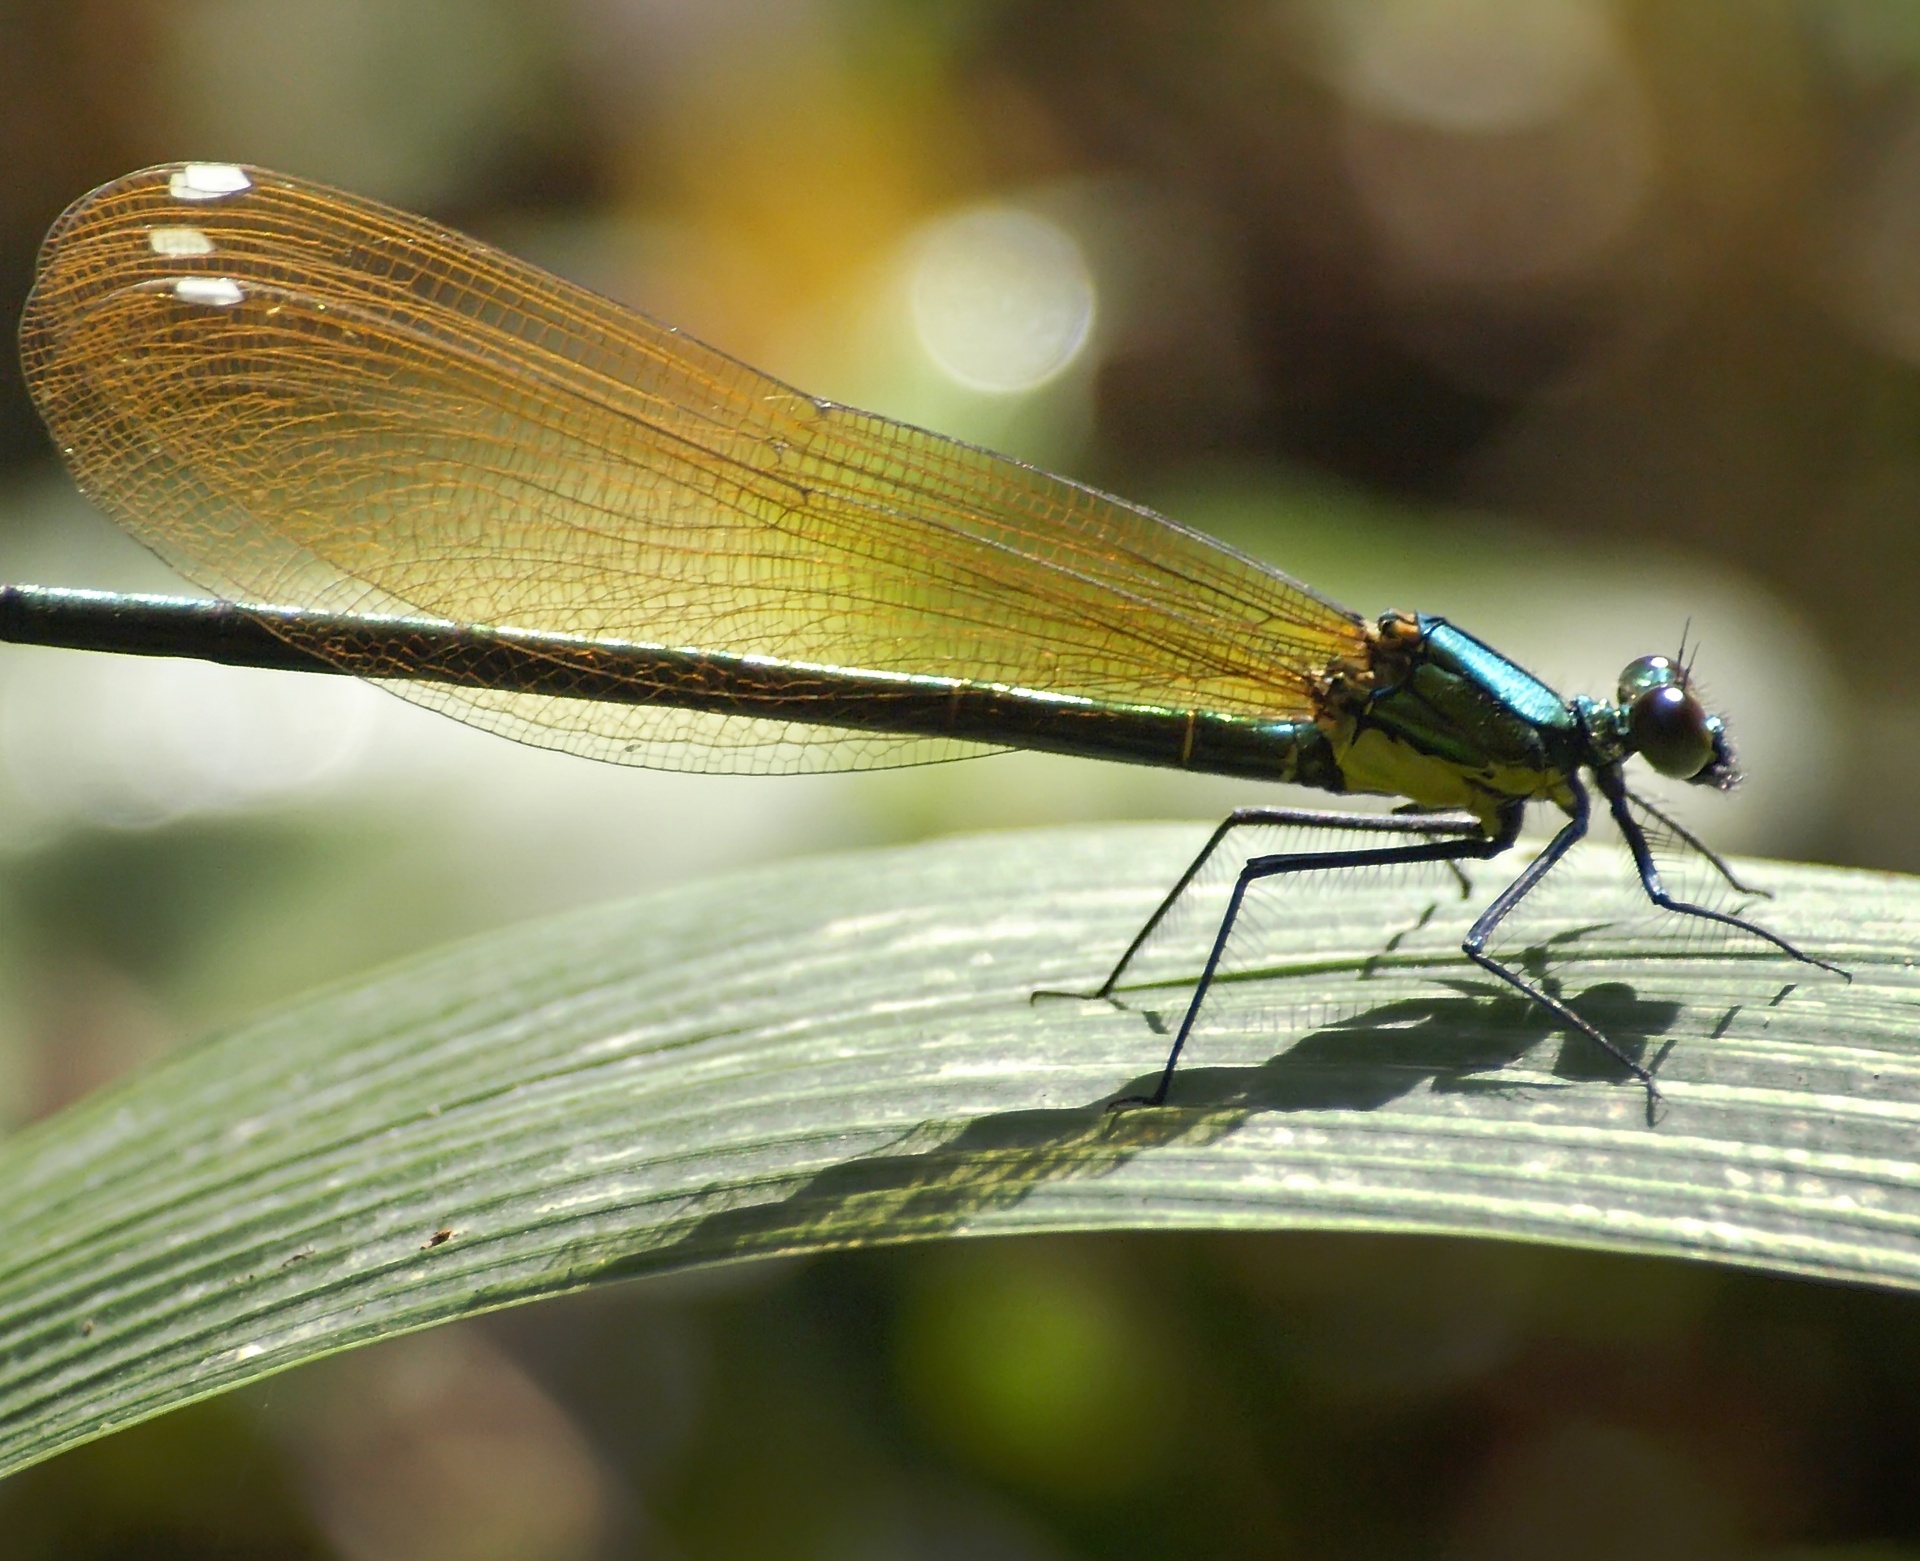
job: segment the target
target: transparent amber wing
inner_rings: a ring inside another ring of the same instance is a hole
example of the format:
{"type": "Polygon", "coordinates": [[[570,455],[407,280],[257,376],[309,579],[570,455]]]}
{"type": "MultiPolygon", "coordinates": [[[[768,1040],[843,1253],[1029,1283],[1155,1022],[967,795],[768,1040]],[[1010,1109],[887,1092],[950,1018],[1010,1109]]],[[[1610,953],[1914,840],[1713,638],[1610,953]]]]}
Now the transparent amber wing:
{"type": "MultiPolygon", "coordinates": [[[[1271,569],[1144,509],[947,438],[804,395],[662,325],[433,223],[293,178],[225,165],[181,164],[131,174],[77,201],[48,236],[22,326],[23,363],[38,407],[84,491],[187,577],[235,599],[346,612],[392,612],[868,672],[952,677],[1108,701],[1274,718],[1310,715],[1312,674],[1361,642],[1360,620],[1271,569]]],[[[788,722],[501,691],[389,684],[398,693],[519,739],[607,759],[666,768],[757,771],[861,767],[979,750],[809,726],[803,698],[788,722]]]]}

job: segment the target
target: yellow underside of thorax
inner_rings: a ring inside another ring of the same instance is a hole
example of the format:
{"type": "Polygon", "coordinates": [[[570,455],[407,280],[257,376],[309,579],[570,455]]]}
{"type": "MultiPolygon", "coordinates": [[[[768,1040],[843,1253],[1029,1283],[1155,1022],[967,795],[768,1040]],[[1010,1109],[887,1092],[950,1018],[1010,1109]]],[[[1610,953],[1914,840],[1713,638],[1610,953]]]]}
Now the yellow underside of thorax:
{"type": "Polygon", "coordinates": [[[1406,798],[1424,808],[1466,811],[1476,816],[1491,831],[1501,811],[1515,799],[1548,800],[1570,809],[1572,797],[1564,776],[1555,771],[1525,766],[1492,763],[1473,770],[1428,754],[1378,728],[1368,727],[1355,732],[1350,721],[1330,736],[1336,759],[1349,791],[1406,798]]]}

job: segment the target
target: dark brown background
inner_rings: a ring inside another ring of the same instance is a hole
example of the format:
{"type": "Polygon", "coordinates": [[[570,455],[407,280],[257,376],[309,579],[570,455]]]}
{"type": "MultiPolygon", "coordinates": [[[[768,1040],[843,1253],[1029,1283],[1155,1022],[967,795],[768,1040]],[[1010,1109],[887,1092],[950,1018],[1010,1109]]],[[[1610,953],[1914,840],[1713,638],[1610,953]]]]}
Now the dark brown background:
{"type": "MultiPolygon", "coordinates": [[[[187,155],[275,165],[422,209],[577,275],[810,387],[981,436],[1225,531],[1364,608],[1438,606],[1597,694],[1628,652],[1668,648],[1697,599],[1703,676],[1722,685],[1756,771],[1745,808],[1689,816],[1742,849],[1890,868],[1920,868],[1920,693],[1908,645],[1920,541],[1920,14],[1900,1],[1300,0],[716,0],[0,1],[0,317],[17,316],[40,233],[75,194],[134,165],[187,155]],[[1054,214],[1083,245],[1102,296],[1096,349],[1030,405],[930,398],[865,304],[923,223],[993,200],[1054,214]]],[[[1030,1243],[840,1259],[553,1305],[345,1358],[82,1450],[0,1489],[0,1549],[23,1556],[1501,1556],[1904,1555],[1920,1542],[1920,1324],[1909,1301],[1651,1263],[1436,1241],[1277,1238],[1030,1243]]],[[[0,1122],[20,1122],[254,1004],[473,927],[765,854],[999,822],[1215,809],[1229,794],[1017,761],[839,783],[661,780],[374,733],[286,783],[222,756],[215,775],[142,792],[188,763],[133,719],[152,699],[22,652],[0,662],[7,823],[0,827],[0,1122]]],[[[70,499],[8,354],[0,354],[0,556],[8,573],[107,585],[152,578],[70,499]]],[[[260,706],[183,693],[182,720],[260,706]]]]}

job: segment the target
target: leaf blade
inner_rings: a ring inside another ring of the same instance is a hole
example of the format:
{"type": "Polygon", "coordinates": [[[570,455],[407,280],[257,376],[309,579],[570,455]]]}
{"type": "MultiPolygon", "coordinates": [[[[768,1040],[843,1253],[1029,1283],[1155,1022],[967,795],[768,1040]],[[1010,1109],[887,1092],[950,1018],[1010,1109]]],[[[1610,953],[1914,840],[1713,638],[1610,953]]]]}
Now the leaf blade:
{"type": "Polygon", "coordinates": [[[1595,905],[1631,909],[1630,877],[1611,850],[1577,852],[1564,871],[1577,911],[1528,929],[1546,942],[1588,929],[1566,991],[1608,1029],[1658,1048],[1667,1115],[1649,1130],[1637,1087],[1607,1078],[1524,1004],[1493,998],[1457,954],[1458,915],[1403,883],[1312,886],[1282,899],[1266,972],[1230,982],[1183,1067],[1174,1110],[1109,1114],[1104,1103],[1149,1081],[1166,1046],[1140,1010],[1179,1008],[1177,982],[1133,992],[1133,1007],[1027,1000],[1033,989],[1094,981],[1193,848],[1194,831],[1161,827],[998,836],[784,865],[476,939],[283,1008],[0,1146],[0,1470],[328,1351],[583,1285],[702,1262],[959,1234],[1073,1229],[1310,1227],[1482,1234],[1683,1255],[1906,1287],[1920,1279],[1920,979],[1913,956],[1920,890],[1906,879],[1763,864],[1774,924],[1855,967],[1851,985],[1736,947],[1706,957],[1656,937],[1594,935],[1595,905]]]}

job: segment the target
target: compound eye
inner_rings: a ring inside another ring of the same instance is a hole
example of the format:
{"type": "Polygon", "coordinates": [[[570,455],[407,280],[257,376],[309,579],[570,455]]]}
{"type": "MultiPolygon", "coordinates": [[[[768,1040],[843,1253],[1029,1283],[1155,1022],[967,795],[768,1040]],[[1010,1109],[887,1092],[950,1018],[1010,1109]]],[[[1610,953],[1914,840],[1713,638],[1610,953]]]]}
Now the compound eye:
{"type": "Polygon", "coordinates": [[[1621,673],[1617,689],[1617,704],[1630,707],[1641,695],[1655,688],[1677,685],[1684,687],[1686,678],[1672,659],[1660,655],[1648,655],[1640,658],[1629,664],[1621,673]]]}
{"type": "Polygon", "coordinates": [[[1693,779],[1715,758],[1715,744],[1705,711],[1697,699],[1682,685],[1670,683],[1646,689],[1632,701],[1628,726],[1633,746],[1657,772],[1678,779],[1693,779]]]}

